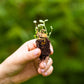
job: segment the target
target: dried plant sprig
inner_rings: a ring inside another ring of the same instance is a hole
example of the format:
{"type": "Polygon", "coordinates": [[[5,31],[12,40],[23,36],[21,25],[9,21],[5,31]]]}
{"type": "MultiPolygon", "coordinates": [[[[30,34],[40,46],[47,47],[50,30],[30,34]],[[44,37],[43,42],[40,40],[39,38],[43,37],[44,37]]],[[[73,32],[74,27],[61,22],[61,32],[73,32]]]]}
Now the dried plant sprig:
{"type": "Polygon", "coordinates": [[[35,33],[34,38],[38,38],[45,37],[49,38],[51,35],[53,28],[54,27],[50,26],[51,30],[48,35],[47,29],[45,23],[46,21],[47,23],[48,19],[44,20],[39,20],[40,23],[37,25],[37,21],[35,20],[32,22],[35,23],[35,27],[36,25],[35,29],[35,33]]]}

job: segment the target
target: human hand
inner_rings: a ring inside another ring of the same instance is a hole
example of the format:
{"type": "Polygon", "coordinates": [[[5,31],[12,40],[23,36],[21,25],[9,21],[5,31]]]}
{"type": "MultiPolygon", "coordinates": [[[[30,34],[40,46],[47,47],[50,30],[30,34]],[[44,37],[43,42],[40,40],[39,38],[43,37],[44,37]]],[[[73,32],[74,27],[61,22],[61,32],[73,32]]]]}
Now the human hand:
{"type": "MultiPolygon", "coordinates": [[[[52,61],[52,59],[48,57],[44,60],[42,62],[39,58],[40,54],[41,54],[41,50],[40,49],[36,47],[36,39],[32,40],[31,40],[25,43],[14,53],[5,60],[0,66],[0,74],[2,78],[6,77],[10,77],[11,80],[15,83],[20,83],[25,81],[39,74],[42,74],[43,76],[47,76],[51,74],[53,70],[52,61]]],[[[53,49],[51,45],[50,44],[51,54],[53,54],[53,49]]]]}

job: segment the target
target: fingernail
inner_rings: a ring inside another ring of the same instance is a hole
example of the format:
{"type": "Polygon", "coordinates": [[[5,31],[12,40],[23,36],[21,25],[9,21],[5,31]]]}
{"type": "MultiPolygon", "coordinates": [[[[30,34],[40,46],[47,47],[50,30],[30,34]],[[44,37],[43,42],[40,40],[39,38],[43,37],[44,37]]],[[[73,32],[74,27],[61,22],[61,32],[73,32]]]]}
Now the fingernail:
{"type": "Polygon", "coordinates": [[[41,69],[42,74],[44,71],[44,69],[41,69]]]}
{"type": "Polygon", "coordinates": [[[47,75],[47,72],[45,72],[45,75],[47,75]]]}
{"type": "Polygon", "coordinates": [[[36,49],[34,54],[35,54],[36,57],[39,53],[39,51],[40,50],[36,49]]]}

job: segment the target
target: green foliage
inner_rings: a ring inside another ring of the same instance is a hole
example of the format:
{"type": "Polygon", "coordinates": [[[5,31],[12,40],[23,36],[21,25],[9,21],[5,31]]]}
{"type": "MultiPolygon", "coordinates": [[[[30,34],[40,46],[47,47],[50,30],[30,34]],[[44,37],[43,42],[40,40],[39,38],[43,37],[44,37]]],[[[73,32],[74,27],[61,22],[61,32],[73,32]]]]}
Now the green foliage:
{"type": "Polygon", "coordinates": [[[45,22],[49,20],[48,19],[44,20],[39,20],[39,22],[38,24],[36,20],[33,21],[33,24],[34,22],[36,27],[35,28],[35,33],[34,38],[46,37],[49,38],[52,32],[53,28],[54,27],[50,26],[51,30],[52,31],[48,33],[47,30],[45,23],[45,22]]]}
{"type": "MultiPolygon", "coordinates": [[[[16,50],[22,44],[26,41],[32,39],[33,39],[34,31],[35,25],[34,27],[33,20],[37,20],[41,19],[44,20],[47,18],[50,20],[46,23],[47,27],[48,27],[52,25],[53,27],[53,29],[52,34],[50,39],[52,44],[54,48],[54,54],[51,56],[54,62],[53,63],[54,69],[53,74],[48,77],[44,77],[46,78],[39,76],[34,78],[28,81],[23,83],[24,84],[65,84],[84,84],[84,0],[0,0],[0,63],[16,50]]],[[[50,27],[48,30],[48,31],[50,31],[50,27]]]]}

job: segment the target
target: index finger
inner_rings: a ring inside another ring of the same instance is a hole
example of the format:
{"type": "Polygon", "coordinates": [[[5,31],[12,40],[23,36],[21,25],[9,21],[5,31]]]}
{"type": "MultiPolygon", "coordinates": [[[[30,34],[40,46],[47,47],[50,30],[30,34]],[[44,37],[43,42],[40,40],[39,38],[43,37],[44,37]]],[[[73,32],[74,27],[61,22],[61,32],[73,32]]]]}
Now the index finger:
{"type": "Polygon", "coordinates": [[[26,42],[28,49],[28,51],[30,51],[36,48],[37,47],[36,44],[36,39],[32,39],[34,40],[31,40],[27,42],[26,42]]]}

